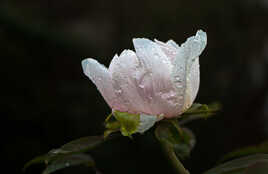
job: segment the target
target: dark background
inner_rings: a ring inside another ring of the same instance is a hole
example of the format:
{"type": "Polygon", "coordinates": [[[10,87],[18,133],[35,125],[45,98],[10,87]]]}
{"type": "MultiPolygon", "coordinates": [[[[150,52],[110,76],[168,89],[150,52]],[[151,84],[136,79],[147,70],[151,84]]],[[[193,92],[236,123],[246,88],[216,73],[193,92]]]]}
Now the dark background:
{"type": "MultiPolygon", "coordinates": [[[[107,66],[115,54],[127,49],[133,49],[132,38],[137,37],[156,38],[163,41],[172,39],[179,43],[184,42],[187,37],[194,35],[199,28],[207,32],[208,38],[208,45],[200,58],[201,70],[201,81],[199,93],[196,102],[207,103],[218,101],[223,104],[223,111],[213,118],[194,122],[189,125],[196,134],[197,143],[190,159],[185,161],[186,167],[190,169],[193,174],[197,174],[212,167],[221,156],[230,151],[247,145],[259,143],[268,139],[268,0],[239,0],[235,1],[219,0],[209,0],[197,1],[193,0],[161,1],[154,0],[146,1],[132,1],[120,0],[116,1],[102,0],[73,1],[33,0],[24,1],[18,0],[1,0],[0,5],[0,27],[1,89],[1,159],[5,161],[3,167],[8,167],[8,173],[20,173],[23,166],[27,161],[36,156],[42,154],[67,142],[83,136],[102,134],[104,118],[110,113],[110,109],[94,86],[81,71],[81,60],[88,57],[96,58],[100,62],[107,66]]],[[[98,167],[103,174],[114,173],[120,174],[125,173],[131,174],[144,173],[172,173],[172,168],[164,157],[158,144],[149,130],[144,136],[136,135],[133,141],[126,138],[122,138],[94,151],[92,155],[95,159],[98,167]]],[[[78,167],[56,172],[59,173],[91,173],[90,169],[78,167]]],[[[29,169],[26,173],[40,173],[44,165],[37,165],[29,169]]]]}

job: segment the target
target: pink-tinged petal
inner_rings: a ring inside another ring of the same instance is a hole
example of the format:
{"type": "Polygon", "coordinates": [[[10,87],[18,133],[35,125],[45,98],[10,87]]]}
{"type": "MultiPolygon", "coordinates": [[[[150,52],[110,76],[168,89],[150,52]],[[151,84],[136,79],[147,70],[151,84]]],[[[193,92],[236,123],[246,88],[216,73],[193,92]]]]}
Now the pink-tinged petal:
{"type": "Polygon", "coordinates": [[[186,82],[186,62],[187,62],[185,58],[187,54],[185,53],[183,49],[179,48],[177,51],[176,57],[173,59],[172,64],[171,80],[173,85],[174,86],[177,98],[177,103],[178,103],[175,110],[173,110],[173,114],[167,117],[172,117],[180,115],[183,111],[184,102],[185,98],[186,82]]]}
{"type": "Polygon", "coordinates": [[[89,58],[82,61],[82,67],[84,72],[89,78],[97,87],[97,88],[100,92],[104,98],[105,100],[111,108],[118,107],[122,106],[121,105],[118,101],[115,94],[114,89],[112,85],[112,81],[111,76],[107,68],[93,59],[89,58]]]}
{"type": "Polygon", "coordinates": [[[177,53],[177,49],[174,45],[174,43],[176,44],[173,40],[173,43],[171,40],[166,43],[159,41],[155,39],[154,40],[157,45],[158,43],[158,45],[170,60],[174,59],[177,53]]]}
{"type": "Polygon", "coordinates": [[[117,56],[114,57],[109,67],[109,70],[112,76],[112,84],[115,89],[117,97],[123,101],[126,106],[125,112],[134,113],[152,113],[151,109],[149,106],[148,100],[146,97],[145,91],[143,89],[143,85],[141,87],[142,79],[147,77],[146,71],[139,61],[134,51],[128,50],[124,50],[119,57],[117,56]]]}
{"type": "Polygon", "coordinates": [[[140,84],[145,92],[145,96],[149,101],[152,111],[151,115],[158,115],[162,114],[166,117],[174,115],[174,111],[178,105],[178,97],[171,78],[172,66],[171,61],[157,44],[147,39],[133,39],[134,46],[139,60],[141,64],[145,70],[146,78],[141,79],[141,83],[140,84]]]}

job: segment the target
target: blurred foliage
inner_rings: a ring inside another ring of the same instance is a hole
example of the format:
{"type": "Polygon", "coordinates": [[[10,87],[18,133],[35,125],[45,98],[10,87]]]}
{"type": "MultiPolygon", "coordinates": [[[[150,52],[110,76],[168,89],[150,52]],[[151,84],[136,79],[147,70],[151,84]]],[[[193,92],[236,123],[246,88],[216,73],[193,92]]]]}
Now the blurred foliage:
{"type": "Polygon", "coordinates": [[[89,167],[93,167],[96,169],[94,160],[88,155],[83,153],[91,151],[106,141],[118,136],[118,134],[111,134],[120,131],[122,136],[127,136],[133,140],[133,134],[139,133],[143,134],[151,128],[152,130],[155,123],[157,125],[154,132],[155,136],[160,143],[168,158],[171,160],[174,167],[180,173],[188,172],[180,162],[179,159],[189,158],[192,150],[196,142],[193,132],[188,128],[179,126],[184,123],[199,119],[206,119],[220,109],[218,104],[207,105],[196,103],[194,103],[191,107],[178,118],[166,119],[157,122],[157,117],[148,115],[131,114],[126,112],[122,112],[114,110],[111,114],[108,115],[104,122],[106,130],[104,131],[104,135],[100,136],[90,136],[79,138],[63,145],[59,148],[50,150],[48,153],[34,158],[25,164],[23,170],[25,172],[27,168],[34,164],[45,163],[47,167],[42,173],[47,174],[72,166],[84,164],[89,167]],[[142,119],[142,117],[146,117],[146,119],[142,119]]]}
{"type": "Polygon", "coordinates": [[[265,174],[265,171],[267,174],[268,159],[268,155],[266,154],[255,154],[257,155],[253,155],[237,159],[227,162],[216,167],[204,173],[205,174],[265,174]]]}
{"type": "Polygon", "coordinates": [[[193,148],[196,142],[194,134],[188,129],[179,127],[178,123],[174,120],[162,123],[160,122],[155,131],[155,135],[156,137],[160,142],[163,146],[166,146],[174,152],[178,158],[182,159],[189,158],[190,156],[191,151],[193,148]]]}
{"type": "Polygon", "coordinates": [[[250,146],[242,148],[238,150],[236,150],[232,152],[228,153],[222,157],[220,161],[218,162],[222,162],[239,157],[247,156],[249,155],[261,153],[268,154],[268,142],[263,142],[265,143],[262,143],[258,145],[254,146],[250,146]]]}
{"type": "MultiPolygon", "coordinates": [[[[199,173],[208,169],[215,164],[219,156],[238,148],[257,143],[267,139],[268,135],[268,36],[268,5],[266,0],[240,0],[232,1],[220,0],[216,1],[210,0],[196,1],[192,0],[142,1],[106,1],[102,0],[94,1],[52,1],[30,0],[26,1],[12,0],[1,0],[0,5],[0,25],[2,78],[1,89],[2,140],[2,154],[9,167],[9,173],[20,173],[23,166],[27,161],[38,154],[42,154],[73,139],[85,136],[102,134],[104,129],[103,122],[110,109],[92,83],[83,75],[80,63],[82,59],[90,56],[108,66],[114,54],[119,53],[125,49],[133,49],[131,41],[133,37],[139,37],[156,38],[163,41],[172,39],[180,43],[200,29],[206,31],[208,35],[208,46],[200,57],[201,79],[200,89],[196,102],[207,103],[214,101],[219,101],[223,104],[224,108],[219,117],[214,117],[206,121],[194,122],[188,125],[196,133],[197,143],[191,154],[191,158],[185,162],[186,166],[193,173],[199,173]]],[[[159,146],[152,137],[152,132],[148,132],[143,136],[134,136],[134,143],[129,140],[123,140],[99,151],[98,155],[92,154],[102,173],[172,173],[165,159],[159,152],[159,146]],[[112,164],[122,164],[119,172],[117,165],[112,164]]],[[[42,166],[29,169],[28,173],[38,173],[42,166]]],[[[73,173],[73,171],[63,170],[62,173],[73,173]]],[[[81,173],[89,173],[89,170],[81,170],[81,173]]]]}
{"type": "MultiPolygon", "coordinates": [[[[49,152],[43,155],[36,157],[30,161],[25,164],[23,170],[25,172],[27,168],[34,164],[42,163],[46,164],[47,167],[45,169],[42,173],[44,174],[48,174],[67,167],[79,165],[85,165],[89,167],[95,167],[95,162],[89,155],[85,154],[84,153],[94,149],[95,148],[100,145],[106,140],[108,139],[107,137],[105,140],[103,136],[90,136],[88,137],[83,137],[72,141],[63,145],[59,148],[50,150],[49,152]]],[[[110,137],[109,137],[110,140],[112,138],[110,137]]]]}

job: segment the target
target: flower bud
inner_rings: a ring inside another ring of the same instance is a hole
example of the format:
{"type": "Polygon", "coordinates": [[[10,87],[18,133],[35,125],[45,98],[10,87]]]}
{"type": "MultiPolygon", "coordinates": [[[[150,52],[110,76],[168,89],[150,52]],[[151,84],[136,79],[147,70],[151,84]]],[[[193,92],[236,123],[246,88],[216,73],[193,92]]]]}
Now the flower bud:
{"type": "Polygon", "coordinates": [[[200,76],[199,67],[199,57],[206,45],[207,41],[207,37],[205,32],[199,30],[196,35],[189,38],[180,46],[171,40],[165,43],[157,40],[153,41],[143,38],[135,38],[133,41],[135,52],[131,50],[124,50],[119,56],[115,55],[110,64],[109,68],[107,68],[93,59],[89,58],[82,61],[83,72],[92,80],[110,107],[114,110],[133,114],[148,115],[169,118],[178,116],[187,110],[192,104],[197,94],[199,87],[200,76]]]}

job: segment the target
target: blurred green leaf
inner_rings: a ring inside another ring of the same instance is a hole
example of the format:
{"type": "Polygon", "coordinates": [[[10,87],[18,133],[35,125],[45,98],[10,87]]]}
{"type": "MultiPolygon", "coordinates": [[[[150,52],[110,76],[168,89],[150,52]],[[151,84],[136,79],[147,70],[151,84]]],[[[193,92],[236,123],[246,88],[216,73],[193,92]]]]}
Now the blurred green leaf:
{"type": "Polygon", "coordinates": [[[90,136],[86,137],[83,137],[72,141],[68,143],[61,146],[61,148],[55,150],[58,150],[58,154],[59,152],[64,153],[73,153],[84,152],[92,149],[96,147],[104,142],[104,137],[102,136],[90,136]]]}
{"type": "Polygon", "coordinates": [[[247,169],[246,168],[245,174],[267,174],[268,172],[268,161],[262,161],[264,162],[259,162],[253,165],[247,169]]]}
{"type": "Polygon", "coordinates": [[[209,104],[209,105],[204,104],[194,103],[189,109],[180,116],[179,121],[180,125],[182,125],[194,120],[201,119],[206,119],[213,115],[214,115],[221,109],[221,105],[218,103],[209,104]]]}
{"type": "MultiPolygon", "coordinates": [[[[268,154],[255,154],[257,155],[253,155],[237,159],[227,162],[205,172],[204,174],[246,174],[245,172],[249,170],[254,170],[250,168],[254,167],[257,164],[267,164],[268,162],[268,154]]],[[[255,168],[256,170],[258,169],[256,168],[255,168]]],[[[255,172],[254,174],[256,174],[255,172]]]]}
{"type": "Polygon", "coordinates": [[[30,166],[34,164],[37,164],[45,162],[49,157],[49,154],[45,154],[45,155],[38,156],[28,162],[24,165],[23,170],[24,171],[30,166]]]}
{"type": "Polygon", "coordinates": [[[251,146],[239,149],[229,153],[224,156],[223,157],[219,162],[221,163],[225,161],[239,157],[246,156],[259,153],[268,153],[268,142],[264,142],[264,143],[254,146],[251,146]]]}
{"type": "Polygon", "coordinates": [[[173,149],[178,157],[182,159],[189,157],[191,151],[195,144],[195,138],[193,134],[189,129],[185,128],[180,128],[178,124],[173,120],[168,122],[163,122],[158,125],[155,131],[155,134],[157,138],[160,142],[173,148],[173,149]]]}
{"type": "Polygon", "coordinates": [[[103,136],[87,136],[89,137],[85,137],[74,140],[66,144],[57,149],[53,149],[46,154],[39,156],[26,163],[23,169],[24,171],[30,166],[34,164],[40,163],[44,163],[48,164],[56,159],[65,157],[66,156],[77,154],[88,151],[96,147],[101,144],[105,141],[103,136]]]}
{"type": "Polygon", "coordinates": [[[83,154],[75,154],[73,155],[69,155],[60,157],[56,159],[47,165],[46,169],[44,170],[42,174],[49,174],[61,169],[68,167],[79,165],[85,165],[88,167],[93,167],[95,166],[95,162],[94,161],[89,155],[83,154]]]}

